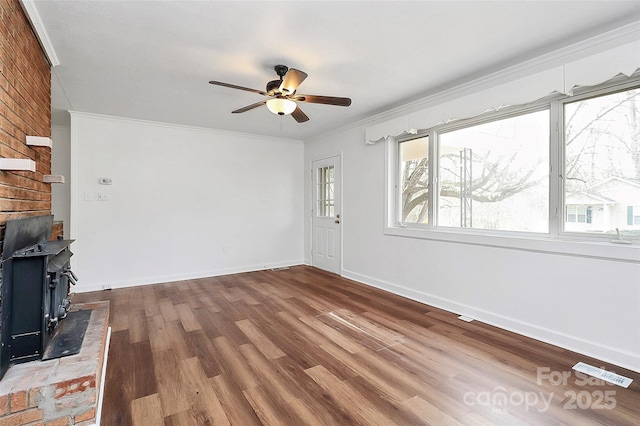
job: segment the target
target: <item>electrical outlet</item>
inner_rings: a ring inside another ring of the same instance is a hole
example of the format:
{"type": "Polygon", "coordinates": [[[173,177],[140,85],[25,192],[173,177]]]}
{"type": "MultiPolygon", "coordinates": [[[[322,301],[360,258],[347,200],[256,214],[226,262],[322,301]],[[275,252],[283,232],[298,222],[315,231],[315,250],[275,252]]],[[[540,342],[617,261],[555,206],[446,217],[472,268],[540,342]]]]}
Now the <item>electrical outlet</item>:
{"type": "Polygon", "coordinates": [[[229,248],[228,245],[223,245],[222,248],[223,253],[227,253],[229,252],[229,248]]]}

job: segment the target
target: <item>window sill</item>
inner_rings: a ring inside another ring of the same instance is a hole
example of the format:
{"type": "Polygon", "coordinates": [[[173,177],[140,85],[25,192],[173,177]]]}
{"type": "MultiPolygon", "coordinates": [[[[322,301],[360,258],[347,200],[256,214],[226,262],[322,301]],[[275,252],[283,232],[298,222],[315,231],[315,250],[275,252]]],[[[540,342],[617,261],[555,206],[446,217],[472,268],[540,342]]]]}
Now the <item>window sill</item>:
{"type": "Polygon", "coordinates": [[[396,226],[396,227],[384,227],[384,234],[387,235],[447,242],[517,250],[560,255],[564,255],[622,262],[640,263],[640,245],[637,241],[630,245],[624,244],[617,244],[606,241],[560,239],[545,235],[536,235],[521,233],[514,235],[491,235],[477,233],[472,230],[459,231],[455,229],[428,229],[396,226]]]}

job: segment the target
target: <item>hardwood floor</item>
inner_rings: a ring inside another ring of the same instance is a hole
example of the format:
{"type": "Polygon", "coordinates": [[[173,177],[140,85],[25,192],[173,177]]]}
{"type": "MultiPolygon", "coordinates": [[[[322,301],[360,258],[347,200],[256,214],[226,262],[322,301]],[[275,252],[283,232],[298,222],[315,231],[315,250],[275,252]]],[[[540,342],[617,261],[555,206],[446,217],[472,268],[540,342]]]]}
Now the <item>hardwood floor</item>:
{"type": "Polygon", "coordinates": [[[75,295],[73,302],[110,300],[112,333],[102,418],[102,425],[204,425],[208,424],[259,425],[473,425],[498,424],[640,425],[640,378],[639,374],[477,322],[465,323],[455,315],[309,267],[301,266],[282,271],[266,271],[75,295]],[[579,360],[635,379],[628,389],[578,375],[571,369],[579,360]]]}

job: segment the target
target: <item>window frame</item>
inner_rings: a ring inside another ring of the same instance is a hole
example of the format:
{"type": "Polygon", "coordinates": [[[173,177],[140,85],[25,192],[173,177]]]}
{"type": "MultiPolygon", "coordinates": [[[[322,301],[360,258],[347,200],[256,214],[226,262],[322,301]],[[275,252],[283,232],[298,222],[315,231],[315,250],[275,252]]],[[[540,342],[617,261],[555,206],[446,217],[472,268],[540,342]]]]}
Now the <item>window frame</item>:
{"type": "MultiPolygon", "coordinates": [[[[565,135],[564,126],[565,118],[564,113],[566,104],[573,103],[596,98],[624,91],[633,88],[640,90],[640,76],[636,75],[630,78],[624,77],[619,77],[600,85],[581,88],[577,88],[572,96],[565,96],[559,97],[557,101],[558,107],[558,123],[559,149],[561,157],[559,164],[561,172],[559,177],[561,186],[560,190],[558,203],[564,213],[565,201],[565,195],[563,178],[566,155],[565,148],[565,135]]],[[[611,234],[602,234],[602,235],[568,231],[564,229],[565,223],[563,220],[559,225],[559,235],[566,238],[573,238],[586,241],[609,241],[614,238],[611,234]]],[[[640,236],[629,236],[625,235],[624,238],[635,243],[640,243],[640,236]]]]}
{"type": "Polygon", "coordinates": [[[587,205],[565,204],[565,218],[564,223],[577,223],[592,224],[592,207],[587,205]],[[574,220],[569,220],[570,215],[574,215],[574,220]],[[582,222],[580,219],[581,215],[584,219],[582,222]]]}
{"type": "MultiPolygon", "coordinates": [[[[492,122],[504,120],[542,111],[550,109],[548,103],[544,102],[536,102],[520,106],[508,107],[503,108],[499,111],[492,111],[473,118],[458,121],[434,127],[434,141],[437,158],[439,162],[440,148],[440,142],[439,135],[492,122]]],[[[503,233],[528,235],[547,234],[543,233],[522,231],[494,230],[478,228],[450,227],[437,224],[439,209],[439,198],[434,191],[433,220],[434,227],[458,230],[475,230],[491,234],[502,235],[503,233]]],[[[439,163],[433,161],[435,170],[438,175],[434,175],[439,184],[440,179],[439,172],[439,163]]],[[[551,164],[551,155],[549,155],[549,164],[551,164]]],[[[550,121],[550,138],[552,126],[550,121]]]]}
{"type": "Polygon", "coordinates": [[[502,108],[473,117],[436,125],[428,129],[396,137],[386,137],[386,179],[384,233],[390,235],[522,250],[538,252],[547,252],[640,263],[640,237],[630,236],[623,237],[631,241],[632,245],[614,244],[612,236],[608,234],[602,235],[564,230],[566,211],[563,176],[565,164],[564,129],[564,105],[570,103],[635,88],[640,88],[640,74],[631,78],[619,77],[601,85],[576,89],[573,95],[553,95],[533,103],[502,108]],[[439,184],[439,134],[543,110],[549,110],[549,194],[548,233],[494,230],[437,226],[438,198],[434,186],[439,184]],[[429,137],[429,181],[428,224],[399,222],[400,217],[402,184],[400,180],[399,148],[401,143],[423,137],[429,137]]]}
{"type": "Polygon", "coordinates": [[[431,229],[436,228],[446,230],[462,230],[470,232],[478,231],[490,234],[501,235],[505,233],[510,234],[545,234],[522,231],[515,231],[493,230],[474,228],[450,227],[436,224],[439,206],[438,196],[433,190],[434,186],[440,184],[439,167],[439,162],[433,159],[439,159],[440,150],[439,135],[496,121],[512,118],[549,109],[549,102],[537,102],[521,106],[504,108],[497,112],[486,113],[469,119],[459,120],[450,123],[438,125],[426,130],[409,135],[405,135],[391,140],[392,149],[396,151],[394,156],[395,162],[393,166],[395,170],[394,175],[396,180],[393,184],[395,193],[394,208],[395,217],[393,221],[394,225],[404,228],[424,228],[431,229]],[[399,154],[400,144],[405,142],[427,137],[429,141],[429,183],[428,224],[403,222],[399,221],[401,207],[399,201],[401,196],[402,186],[400,180],[399,154]]]}

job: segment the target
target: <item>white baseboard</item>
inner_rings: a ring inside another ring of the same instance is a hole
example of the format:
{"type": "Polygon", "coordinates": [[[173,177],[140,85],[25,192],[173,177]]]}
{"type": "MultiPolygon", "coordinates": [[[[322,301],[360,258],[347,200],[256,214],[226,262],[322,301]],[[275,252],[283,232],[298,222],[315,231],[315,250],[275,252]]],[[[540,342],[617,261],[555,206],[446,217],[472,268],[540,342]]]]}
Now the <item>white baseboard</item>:
{"type": "Polygon", "coordinates": [[[484,323],[550,344],[613,364],[640,373],[640,354],[630,352],[577,337],[497,314],[426,293],[410,289],[405,287],[351,271],[342,269],[342,276],[349,279],[384,290],[447,311],[473,318],[484,323]]]}
{"type": "Polygon", "coordinates": [[[287,261],[272,263],[264,265],[252,265],[230,268],[203,271],[169,275],[147,277],[138,279],[87,283],[81,281],[71,289],[73,292],[80,293],[105,290],[106,289],[112,289],[132,287],[147,285],[180,281],[204,278],[234,274],[239,273],[252,272],[274,268],[287,267],[303,264],[303,259],[296,259],[287,261]]]}
{"type": "MultiPolygon", "coordinates": [[[[640,354],[630,352],[567,334],[463,304],[454,301],[411,289],[405,287],[351,271],[343,269],[342,276],[346,278],[402,296],[447,311],[473,318],[478,321],[528,337],[601,360],[633,371],[640,372],[640,354]]],[[[125,280],[116,282],[83,284],[72,289],[79,293],[103,290],[107,287],[112,289],[204,278],[283,267],[289,267],[302,264],[310,264],[301,259],[265,265],[257,265],[208,271],[179,275],[151,277],[137,280],[125,280]]]]}

